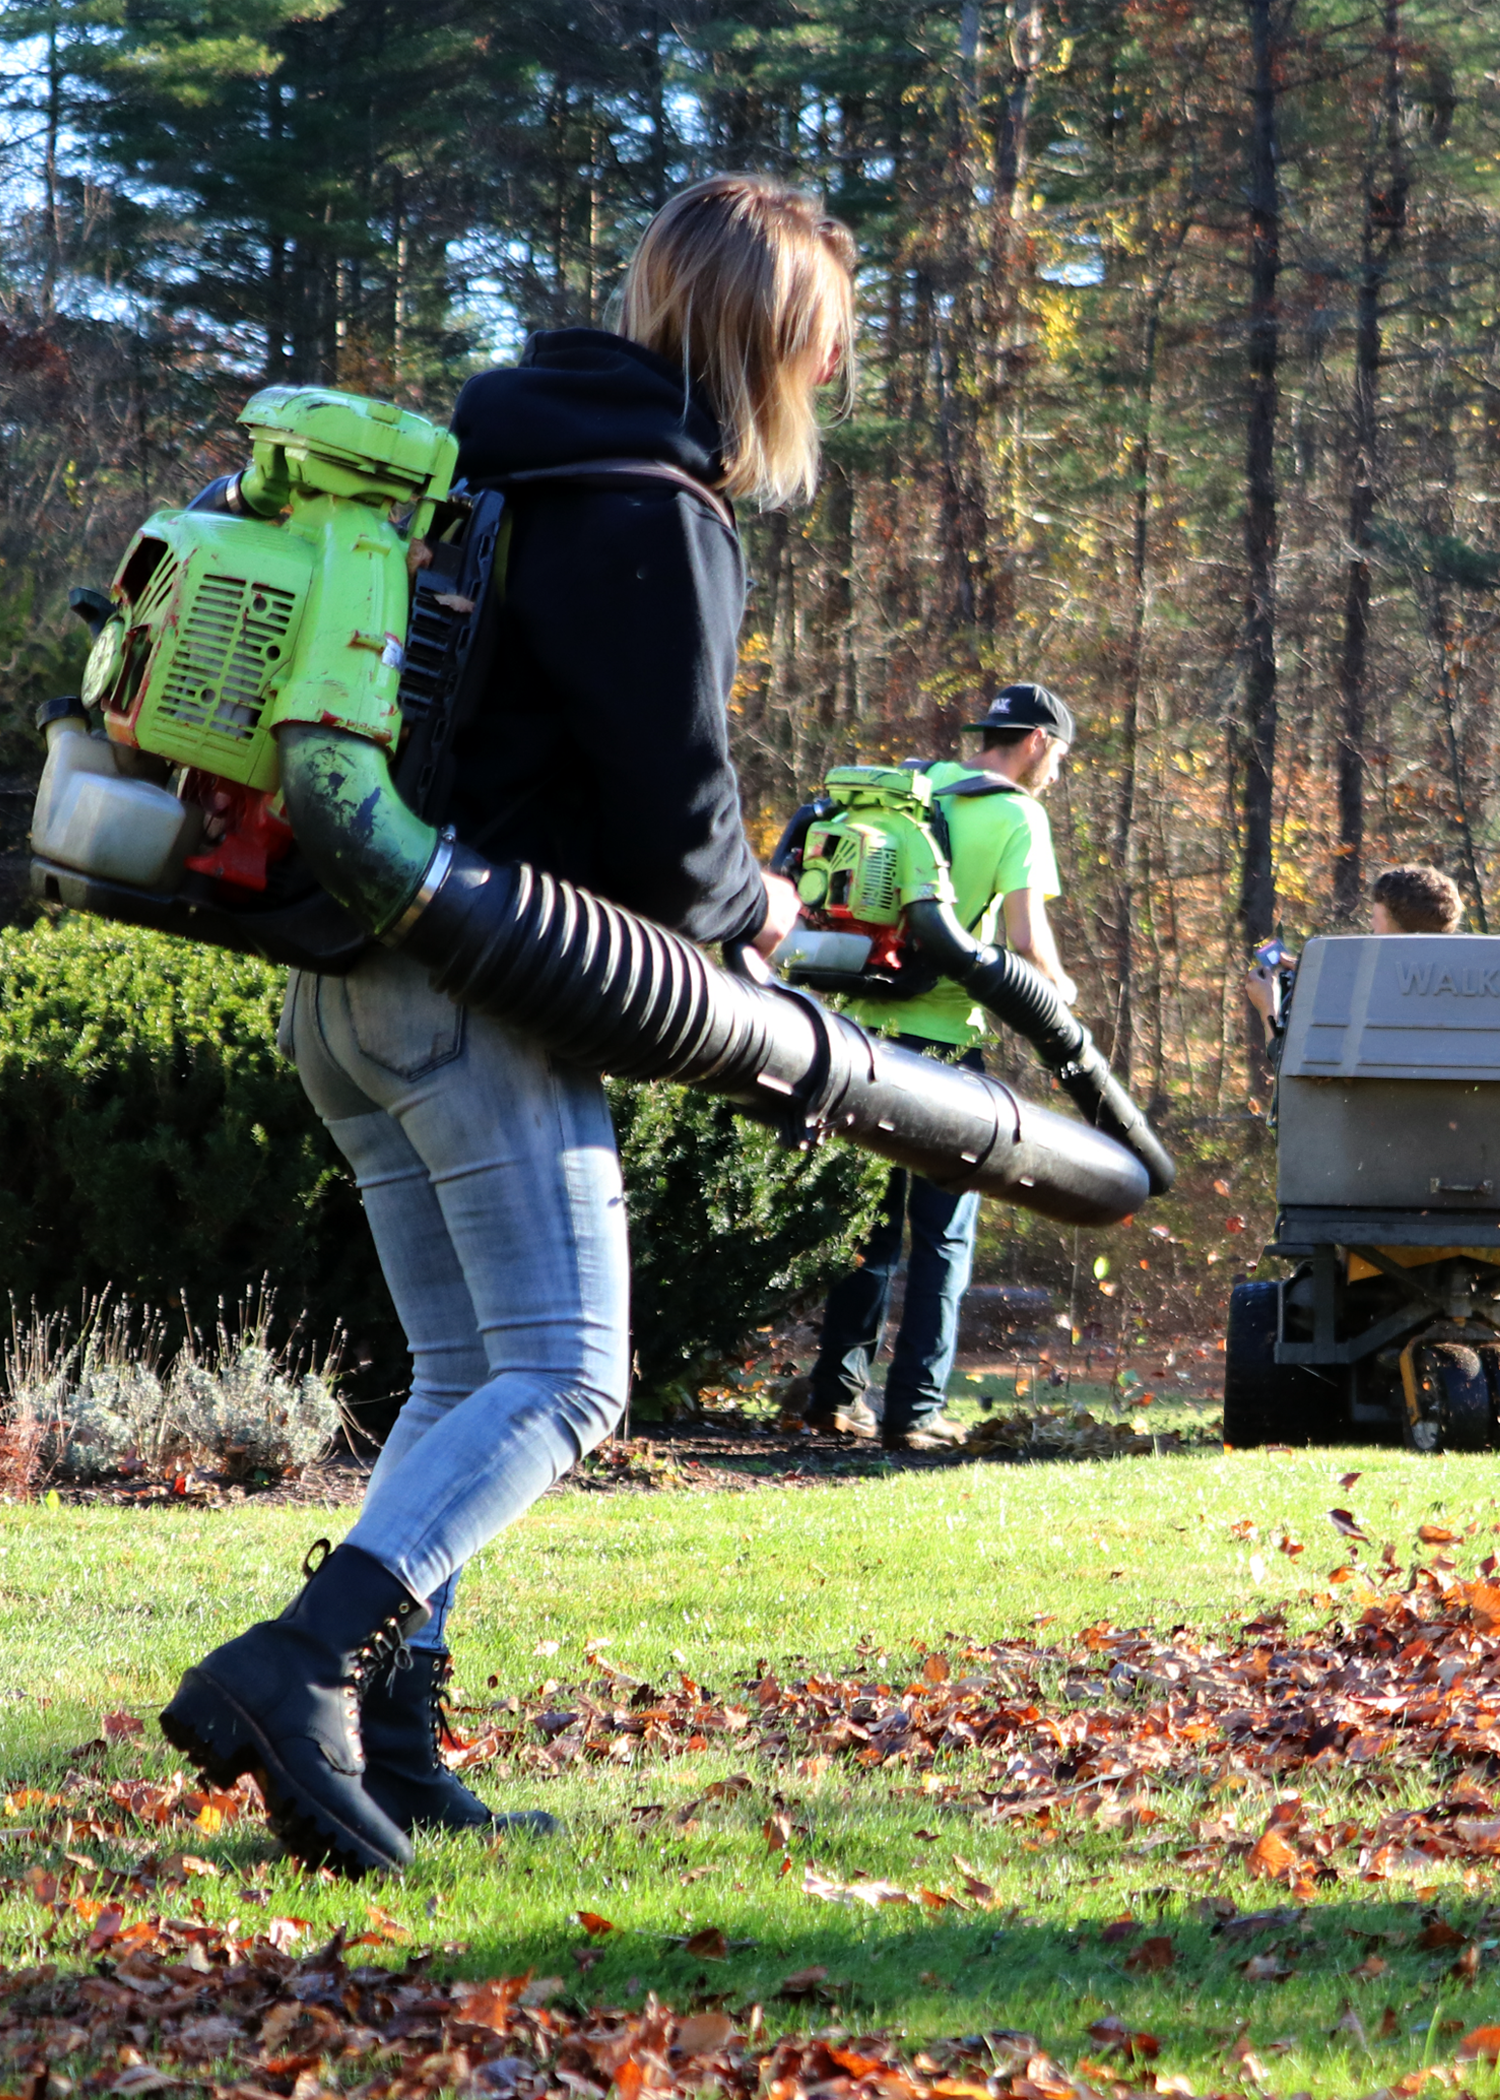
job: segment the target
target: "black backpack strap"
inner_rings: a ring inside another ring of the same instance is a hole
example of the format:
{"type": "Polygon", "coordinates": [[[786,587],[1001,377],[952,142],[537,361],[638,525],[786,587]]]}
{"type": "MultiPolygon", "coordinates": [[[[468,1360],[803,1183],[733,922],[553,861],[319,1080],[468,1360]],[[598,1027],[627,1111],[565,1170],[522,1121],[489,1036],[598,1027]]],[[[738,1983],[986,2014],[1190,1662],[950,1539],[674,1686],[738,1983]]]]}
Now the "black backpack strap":
{"type": "MultiPolygon", "coordinates": [[[[938,797],[975,798],[992,794],[1011,794],[1023,792],[1017,785],[1001,777],[981,772],[964,775],[947,785],[934,787],[934,828],[941,823],[943,849],[951,870],[952,856],[946,819],[936,807],[938,797]]],[[[991,899],[985,903],[967,929],[972,934],[990,908],[991,899]]]]}
{"type": "Polygon", "coordinates": [[[993,794],[1018,793],[1023,792],[1018,785],[1001,777],[981,772],[966,775],[947,785],[934,788],[934,796],[978,797],[993,794]]]}
{"type": "Polygon", "coordinates": [[[736,531],[735,515],[729,503],[718,493],[680,467],[661,461],[605,458],[519,472],[496,478],[491,485],[513,489],[547,482],[594,487],[629,481],[667,483],[701,500],[727,530],[736,531]]]}
{"type": "Polygon", "coordinates": [[[441,822],[453,787],[455,738],[487,702],[500,608],[504,605],[511,522],[508,494],[538,484],[598,487],[668,484],[699,499],[731,533],[736,529],[733,510],[721,496],[681,468],[654,460],[598,459],[489,477],[473,494],[466,528],[453,544],[433,547],[433,566],[416,572],[399,700],[407,733],[394,775],[399,792],[419,816],[441,822]]]}

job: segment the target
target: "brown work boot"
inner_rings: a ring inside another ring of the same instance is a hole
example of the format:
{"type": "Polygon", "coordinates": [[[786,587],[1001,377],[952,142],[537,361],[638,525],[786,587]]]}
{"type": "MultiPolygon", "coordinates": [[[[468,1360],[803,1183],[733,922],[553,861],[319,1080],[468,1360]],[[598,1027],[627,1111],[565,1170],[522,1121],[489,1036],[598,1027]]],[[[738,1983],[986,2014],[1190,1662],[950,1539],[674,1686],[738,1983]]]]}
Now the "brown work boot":
{"type": "Polygon", "coordinates": [[[884,1431],[882,1438],[884,1449],[895,1452],[921,1452],[953,1449],[965,1443],[968,1433],[965,1426],[939,1413],[920,1420],[904,1430],[884,1431]]]}
{"type": "Polygon", "coordinates": [[[842,1435],[871,1440],[879,1436],[879,1424],[876,1416],[863,1399],[844,1400],[830,1411],[808,1409],[803,1418],[806,1427],[816,1433],[842,1435]]]}
{"type": "Polygon", "coordinates": [[[785,1432],[805,1428],[819,1434],[844,1435],[873,1440],[879,1433],[879,1421],[863,1399],[841,1401],[832,1409],[819,1408],[814,1400],[810,1376],[803,1374],[789,1381],[779,1395],[781,1429],[785,1432]]]}

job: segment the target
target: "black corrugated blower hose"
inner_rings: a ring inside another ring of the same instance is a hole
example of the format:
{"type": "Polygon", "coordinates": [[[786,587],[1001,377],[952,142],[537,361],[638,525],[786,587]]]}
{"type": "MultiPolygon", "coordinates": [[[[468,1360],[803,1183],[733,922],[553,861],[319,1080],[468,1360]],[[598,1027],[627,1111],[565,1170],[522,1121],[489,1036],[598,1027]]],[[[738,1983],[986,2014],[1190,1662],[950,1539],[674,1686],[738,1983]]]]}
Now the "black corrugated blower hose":
{"type": "MultiPolygon", "coordinates": [[[[986,1075],[901,1049],[790,987],[752,982],[720,968],[690,942],[616,905],[522,864],[493,864],[417,819],[394,792],[384,752],[364,738],[320,726],[289,724],[279,732],[283,793],[297,842],[319,880],[373,935],[429,966],[434,984],[463,1006],[513,1022],[565,1060],[632,1079],[680,1081],[721,1096],[799,1145],[836,1133],[953,1191],[975,1189],[1065,1223],[1112,1224],[1137,1210],[1149,1193],[1148,1171],[1110,1132],[1037,1107],[986,1075]]],[[[1066,1026],[1049,1021],[1059,1041],[1085,1036],[1063,1008],[1066,1026]]]]}
{"type": "Polygon", "coordinates": [[[906,921],[915,942],[931,963],[965,990],[1000,1021],[1024,1037],[1090,1123],[1121,1141],[1146,1166],[1152,1195],[1164,1194],[1175,1182],[1176,1166],[1144,1115],[1112,1073],[1086,1027],[1072,1013],[1052,984],[1027,962],[1006,949],[981,943],[964,927],[949,904],[921,900],[907,907],[906,921]]]}

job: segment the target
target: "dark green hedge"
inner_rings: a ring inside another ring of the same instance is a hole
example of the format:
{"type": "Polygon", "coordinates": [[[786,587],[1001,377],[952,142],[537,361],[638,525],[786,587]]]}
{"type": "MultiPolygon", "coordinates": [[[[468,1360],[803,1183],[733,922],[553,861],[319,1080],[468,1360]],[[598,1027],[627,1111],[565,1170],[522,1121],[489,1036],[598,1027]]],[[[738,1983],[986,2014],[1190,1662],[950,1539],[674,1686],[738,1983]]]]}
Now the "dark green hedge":
{"type": "MultiPolygon", "coordinates": [[[[18,1305],[63,1310],[107,1286],[202,1323],[268,1276],[284,1320],[304,1313],[308,1334],[321,1341],[343,1322],[365,1393],[393,1389],[403,1376],[400,1338],[348,1175],[273,1042],[284,973],[250,960],[83,918],[0,932],[0,1283],[18,1305]]],[[[643,1389],[662,1388],[720,1358],[792,1294],[815,1287],[847,1264],[872,1214],[884,1170],[836,1146],[800,1158],[714,1102],[679,1089],[611,1085],[630,1206],[635,1266],[635,1341],[643,1389]]]]}

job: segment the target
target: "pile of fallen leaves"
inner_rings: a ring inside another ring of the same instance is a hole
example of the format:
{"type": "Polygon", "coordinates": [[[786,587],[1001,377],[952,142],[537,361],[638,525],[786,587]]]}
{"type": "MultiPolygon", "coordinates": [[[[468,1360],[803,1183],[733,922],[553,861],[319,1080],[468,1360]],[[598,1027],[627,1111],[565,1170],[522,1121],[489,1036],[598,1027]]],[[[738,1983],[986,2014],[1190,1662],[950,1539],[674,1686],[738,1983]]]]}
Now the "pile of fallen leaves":
{"type": "Polygon", "coordinates": [[[970,1429],[964,1447],[967,1452],[990,1456],[1091,1459],[1146,1455],[1181,1448],[1184,1440],[1176,1429],[1156,1434],[1143,1432],[1129,1422],[1104,1423],[1084,1408],[1039,1406],[1033,1410],[1018,1409],[986,1417],[970,1429]]]}
{"type": "MultiPolygon", "coordinates": [[[[784,1680],[765,1668],[725,1699],[683,1674],[669,1690],[633,1678],[590,1650],[591,1679],[569,1695],[551,1679],[530,1698],[468,1708],[447,1753],[459,1768],[506,1760],[540,1773],[595,1759],[644,1764],[719,1747],[809,1779],[838,1763],[887,1772],[933,1816],[958,1809],[971,1827],[1008,1827],[1019,1850],[1039,1850],[1084,1823],[1196,1877],[1233,1863],[1269,1888],[1270,1908],[1242,1914],[1227,1894],[1205,1894],[1196,1916],[1227,1944],[1244,1941],[1243,1974],[1268,1986],[1293,1973],[1308,1900],[1332,1884],[1409,1881],[1416,1949],[1439,1957],[1458,1987],[1481,1975],[1482,1943],[1432,1908],[1440,1869],[1475,1886],[1500,1856],[1500,1806],[1489,1786],[1500,1752],[1500,1584],[1493,1558],[1465,1581],[1445,1554],[1402,1575],[1389,1548],[1379,1564],[1342,1563],[1327,1578],[1340,1603],[1318,1630],[1294,1636],[1272,1615],[1219,1642],[1180,1629],[1165,1639],[1099,1622],[1067,1643],[958,1641],[898,1672],[872,1647],[854,1674],[784,1680]],[[1338,1772],[1338,1804],[1315,1811],[1292,1782],[1338,1772]],[[1400,1767],[1422,1776],[1421,1806],[1385,1805],[1400,1767]]],[[[207,2088],[216,2100],[423,2100],[444,2090],[464,2100],[593,2100],[701,2093],[788,2100],[1087,2100],[1139,2091],[1190,2095],[1188,2080],[1151,2072],[1160,2041],[1109,2014],[1087,2030],[1092,2051],[1066,2070],[1032,2036],[1001,2030],[910,2050],[889,2035],[768,2037],[763,2007],[726,1998],[677,2014],[650,1998],[640,2012],[587,2006],[581,1976],[440,1981],[417,1952],[398,1969],[351,1956],[409,1941],[404,1927],[370,1904],[367,1929],[305,1952],[306,1920],[269,1915],[255,1932],[207,1920],[200,1890],[220,1870],[188,1845],[263,1813],[253,1781],[220,1793],[186,1777],[108,1779],[90,1768],[143,1727],[123,1712],[72,1752],[65,1779],[4,1798],[9,1837],[45,1857],[0,1883],[50,1914],[43,1966],[0,1975],[0,2056],[18,2100],[207,2088]],[[143,1827],[160,1848],[115,1869],[89,1855],[90,1842],[138,1840],[143,1827]]],[[[986,1912],[1003,1908],[999,1893],[964,1858],[912,1885],[825,1873],[797,1807],[773,1791],[760,1836],[805,1898],[820,1903],[986,1912]]],[[[1102,1927],[1134,1973],[1171,1971],[1180,1957],[1170,1933],[1127,1916],[1102,1927]]],[[[640,1827],[689,1829],[702,1804],[756,1793],[748,1771],[709,1782],[695,1800],[638,1803],[631,1816],[640,1827]]],[[[828,2013],[843,1989],[815,1967],[784,1978],[776,1996],[828,2013]]],[[[1476,2027],[1459,2046],[1457,2063],[1500,2058],[1500,2028],[1476,2027]]],[[[683,1944],[706,1959],[725,1959],[734,1947],[712,1926],[683,1944]]],[[[1449,2063],[1395,2081],[1396,2095],[1463,2076],[1449,2063]]],[[[592,1942],[615,1928],[583,1911],[575,1921],[592,1942]]],[[[237,1905],[267,1909],[266,1888],[238,1888],[237,1905]]],[[[1348,1511],[1333,1511],[1335,1529],[1367,1544],[1348,1511]]],[[[1355,1975],[1380,1975],[1386,1958],[1372,1951],[1355,1975]]],[[[1246,2060],[1237,2074],[1264,2088],[1265,2070],[1246,2060]]]]}
{"type": "MultiPolygon", "coordinates": [[[[116,1908],[97,1907],[72,1953],[93,1958],[88,1969],[48,1963],[0,1975],[0,2055],[22,2100],[83,2093],[134,2096],[198,2089],[218,2100],[425,2100],[441,2092],[466,2100],[596,2100],[701,2094],[793,2100],[1120,2100],[1131,2091],[1192,2097],[1190,2079],[1151,2073],[1161,2041],[1109,2014],[1086,2030],[1093,2049],[1068,2070],[1031,2035],[1003,2028],[904,2050],[890,2034],[851,2036],[840,2028],[768,2040],[761,2005],[675,2014],[650,1995],[640,2012],[585,2006],[558,1976],[445,1981],[431,1975],[432,1952],[414,1952],[399,1970],[347,1957],[392,1935],[386,1926],[294,1954],[307,1929],[301,1919],[275,1918],[253,1935],[197,1917],[124,1919],[116,1908]]],[[[1452,2089],[1464,2064],[1500,2055],[1500,2029],[1481,2027],[1460,2043],[1456,2061],[1401,2077],[1385,2091],[1405,2097],[1433,2079],[1452,2089]]],[[[1233,2049],[1238,2075],[1263,2089],[1266,2070],[1244,2042],[1233,2049]]],[[[779,1996],[815,1999],[822,1969],[786,1978],[779,1996]]],[[[1146,1940],[1141,1957],[1166,1944],[1167,1958],[1135,1961],[1148,1969],[1170,1964],[1170,1942],[1146,1940]]]]}
{"type": "MultiPolygon", "coordinates": [[[[894,1675],[883,1653],[864,1674],[783,1680],[768,1668],[724,1698],[683,1673],[670,1688],[642,1681],[589,1650],[596,1678],[570,1689],[549,1678],[527,1699],[466,1708],[451,1760],[462,1769],[500,1760],[540,1774],[595,1760],[630,1766],[722,1748],[815,1778],[835,1762],[911,1775],[921,1796],[969,1807],[990,1823],[1019,1822],[1050,1843],[1067,1817],[1126,1831],[1146,1849],[1170,1846],[1189,1869],[1241,1855],[1250,1871],[1307,1893],[1319,1882],[1429,1871],[1438,1861],[1492,1862],[1500,1857],[1500,1806],[1481,1781],[1500,1755],[1500,1591],[1491,1559],[1477,1581],[1462,1581],[1443,1560],[1415,1566],[1403,1581],[1391,1558],[1368,1570],[1348,1561],[1328,1576],[1346,1609],[1316,1630],[1291,1636],[1279,1615],[1254,1620],[1226,1645],[1182,1630],[1167,1639],[1098,1622],[1064,1648],[1029,1639],[963,1644],[921,1657],[912,1675],[894,1675]],[[1208,1772],[1260,1775],[1285,1796],[1289,1780],[1323,1774],[1366,1775],[1372,1803],[1398,1766],[1456,1774],[1427,1808],[1315,1822],[1294,1796],[1247,1828],[1227,1806],[1181,1829],[1152,1794],[1201,1783],[1208,1772]]],[[[751,1784],[745,1777],[714,1782],[720,1790],[751,1784]]]]}

